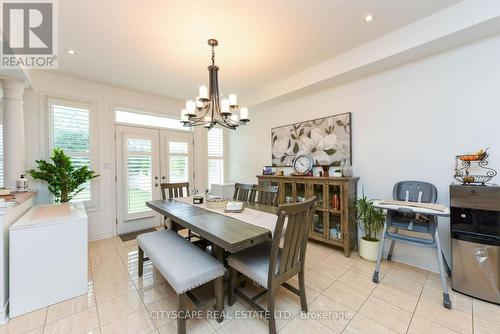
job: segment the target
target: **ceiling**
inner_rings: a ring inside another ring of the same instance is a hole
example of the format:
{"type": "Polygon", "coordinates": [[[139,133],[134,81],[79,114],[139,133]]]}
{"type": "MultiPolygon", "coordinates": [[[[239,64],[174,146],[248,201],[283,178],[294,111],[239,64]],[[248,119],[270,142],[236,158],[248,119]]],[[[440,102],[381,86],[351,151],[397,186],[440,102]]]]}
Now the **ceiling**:
{"type": "Polygon", "coordinates": [[[193,98],[199,84],[207,81],[208,75],[206,67],[210,62],[210,49],[206,43],[207,39],[213,37],[219,39],[219,45],[216,49],[216,63],[220,68],[221,92],[236,93],[241,97],[261,87],[301,71],[306,68],[338,55],[459,2],[460,0],[241,0],[149,0],[145,1],[133,0],[59,0],[59,46],[60,52],[58,73],[177,99],[193,98]],[[363,22],[367,13],[374,13],[376,19],[369,23],[363,22]],[[64,49],[74,49],[77,55],[68,55],[64,49]]]}

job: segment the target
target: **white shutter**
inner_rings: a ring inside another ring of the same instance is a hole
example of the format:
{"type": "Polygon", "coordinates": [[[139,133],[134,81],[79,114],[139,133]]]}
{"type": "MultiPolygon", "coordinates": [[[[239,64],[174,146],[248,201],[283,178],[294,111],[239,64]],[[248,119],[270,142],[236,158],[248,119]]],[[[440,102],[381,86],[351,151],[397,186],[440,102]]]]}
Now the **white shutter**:
{"type": "Polygon", "coordinates": [[[212,184],[220,184],[224,183],[224,134],[223,129],[219,128],[213,128],[208,131],[208,186],[210,190],[212,184]]]}
{"type": "MultiPolygon", "coordinates": [[[[74,166],[78,168],[84,166],[92,167],[91,154],[91,131],[90,126],[91,122],[90,117],[90,104],[87,108],[79,104],[77,108],[72,102],[65,103],[62,101],[50,101],[49,105],[51,113],[51,149],[50,156],[53,148],[61,148],[71,159],[74,166]]],[[[91,182],[87,182],[81,186],[85,188],[72,199],[74,200],[88,201],[92,200],[91,182]]]]}
{"type": "Polygon", "coordinates": [[[169,182],[173,183],[180,182],[189,182],[189,159],[188,142],[179,142],[171,141],[168,143],[169,147],[169,182]]]}
{"type": "Polygon", "coordinates": [[[0,123],[0,187],[2,187],[4,186],[3,163],[3,124],[0,123]]]}

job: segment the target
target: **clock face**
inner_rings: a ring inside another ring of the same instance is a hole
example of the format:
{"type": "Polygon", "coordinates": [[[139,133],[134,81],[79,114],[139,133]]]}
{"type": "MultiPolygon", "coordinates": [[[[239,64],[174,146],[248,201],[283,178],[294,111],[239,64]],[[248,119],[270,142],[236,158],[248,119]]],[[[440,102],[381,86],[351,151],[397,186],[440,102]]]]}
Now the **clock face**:
{"type": "Polygon", "coordinates": [[[312,170],[313,166],[313,162],[312,158],[306,155],[299,155],[294,161],[293,166],[296,172],[303,174],[305,174],[312,170]]]}

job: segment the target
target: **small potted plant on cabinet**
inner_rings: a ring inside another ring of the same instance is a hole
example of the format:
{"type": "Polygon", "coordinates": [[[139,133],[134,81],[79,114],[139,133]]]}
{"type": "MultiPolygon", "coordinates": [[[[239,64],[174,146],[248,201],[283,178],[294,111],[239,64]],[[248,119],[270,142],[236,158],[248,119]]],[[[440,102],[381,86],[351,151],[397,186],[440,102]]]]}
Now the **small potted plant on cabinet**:
{"type": "Polygon", "coordinates": [[[86,188],[81,185],[99,176],[94,172],[89,170],[87,166],[75,167],[72,163],[70,157],[66,155],[62,149],[56,148],[50,158],[53,163],[42,160],[37,160],[38,170],[32,169],[26,172],[34,179],[48,182],[48,189],[53,195],[56,203],[67,203],[78,193],[86,188]]]}
{"type": "Polygon", "coordinates": [[[386,215],[382,210],[374,207],[372,202],[364,195],[355,202],[357,214],[355,223],[359,225],[364,232],[364,236],[361,238],[359,246],[359,255],[364,259],[371,261],[376,261],[380,244],[380,240],[376,237],[383,227],[386,215]]]}

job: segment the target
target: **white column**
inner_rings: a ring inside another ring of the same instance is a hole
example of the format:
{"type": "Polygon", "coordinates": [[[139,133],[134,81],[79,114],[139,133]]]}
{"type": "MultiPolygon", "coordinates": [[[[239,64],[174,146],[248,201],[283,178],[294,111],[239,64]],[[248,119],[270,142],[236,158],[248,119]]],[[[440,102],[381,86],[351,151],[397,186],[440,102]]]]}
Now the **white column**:
{"type": "Polygon", "coordinates": [[[13,79],[2,79],[3,99],[3,128],[4,160],[4,185],[7,187],[16,187],[16,181],[20,175],[25,173],[26,166],[25,159],[25,141],[24,124],[23,105],[24,83],[13,79]]]}

